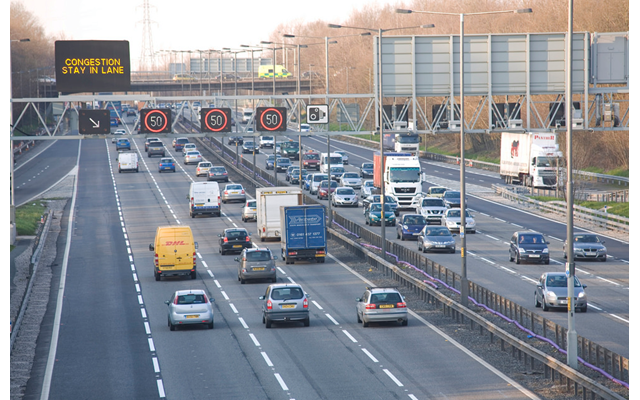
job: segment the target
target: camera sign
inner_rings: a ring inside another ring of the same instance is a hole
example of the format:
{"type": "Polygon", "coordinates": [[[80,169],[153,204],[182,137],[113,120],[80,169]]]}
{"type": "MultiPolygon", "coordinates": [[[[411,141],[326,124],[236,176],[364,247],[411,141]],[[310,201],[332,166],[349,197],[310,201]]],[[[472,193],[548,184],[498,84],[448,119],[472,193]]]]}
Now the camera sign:
{"type": "Polygon", "coordinates": [[[171,133],[172,126],[171,119],[171,109],[142,109],[140,112],[140,134],[159,133],[171,133]]]}
{"type": "Polygon", "coordinates": [[[325,124],[329,122],[328,111],[328,105],[325,104],[321,105],[307,105],[306,112],[307,110],[307,123],[312,124],[325,124]]]}

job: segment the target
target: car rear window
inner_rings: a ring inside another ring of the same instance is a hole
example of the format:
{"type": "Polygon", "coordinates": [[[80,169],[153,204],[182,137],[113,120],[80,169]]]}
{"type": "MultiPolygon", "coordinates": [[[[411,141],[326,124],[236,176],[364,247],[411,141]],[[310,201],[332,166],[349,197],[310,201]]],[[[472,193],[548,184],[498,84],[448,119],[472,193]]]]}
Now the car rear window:
{"type": "Polygon", "coordinates": [[[223,167],[213,167],[209,169],[211,170],[209,171],[214,172],[226,172],[226,169],[223,167]]]}
{"type": "Polygon", "coordinates": [[[184,295],[179,295],[178,298],[178,304],[190,304],[205,303],[205,296],[202,294],[188,294],[184,295]]]}
{"type": "Polygon", "coordinates": [[[238,190],[242,189],[242,186],[238,184],[236,185],[227,185],[226,188],[228,190],[238,190]]]}
{"type": "Polygon", "coordinates": [[[295,287],[293,288],[277,288],[273,290],[271,297],[274,301],[275,300],[302,299],[303,293],[300,288],[295,287]]]}
{"type": "Polygon", "coordinates": [[[171,163],[174,161],[170,158],[164,158],[163,160],[162,158],[160,162],[163,163],[171,163]]]}
{"type": "Polygon", "coordinates": [[[402,302],[402,300],[399,294],[397,293],[375,293],[371,295],[371,299],[370,303],[377,304],[385,304],[402,302]]]}
{"type": "Polygon", "coordinates": [[[317,175],[313,177],[314,182],[322,182],[323,180],[327,180],[327,175],[317,175]]]}
{"type": "Polygon", "coordinates": [[[247,261],[269,261],[271,258],[271,253],[266,251],[255,251],[251,252],[247,252],[245,257],[247,261]]]}
{"type": "Polygon", "coordinates": [[[228,238],[237,238],[246,237],[246,232],[244,231],[228,231],[227,230],[226,235],[228,238]]]}
{"type": "Polygon", "coordinates": [[[198,166],[203,167],[211,167],[211,164],[209,163],[202,163],[198,166]]]}
{"type": "Polygon", "coordinates": [[[257,202],[255,201],[251,201],[249,202],[248,203],[248,207],[255,208],[257,206],[257,202]]]}
{"type": "Polygon", "coordinates": [[[189,143],[188,139],[177,139],[176,142],[178,144],[184,144],[189,143]]]}

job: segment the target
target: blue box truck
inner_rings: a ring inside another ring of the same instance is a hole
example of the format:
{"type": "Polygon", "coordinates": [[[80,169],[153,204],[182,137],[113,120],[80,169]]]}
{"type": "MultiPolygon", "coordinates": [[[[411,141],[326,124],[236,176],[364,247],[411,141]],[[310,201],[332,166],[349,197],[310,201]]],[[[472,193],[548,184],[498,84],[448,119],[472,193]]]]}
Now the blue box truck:
{"type": "Polygon", "coordinates": [[[325,210],[323,206],[319,205],[302,205],[298,206],[280,206],[281,240],[281,250],[283,258],[287,264],[294,264],[296,260],[316,260],[317,263],[324,263],[327,251],[326,246],[326,233],[325,210]]]}

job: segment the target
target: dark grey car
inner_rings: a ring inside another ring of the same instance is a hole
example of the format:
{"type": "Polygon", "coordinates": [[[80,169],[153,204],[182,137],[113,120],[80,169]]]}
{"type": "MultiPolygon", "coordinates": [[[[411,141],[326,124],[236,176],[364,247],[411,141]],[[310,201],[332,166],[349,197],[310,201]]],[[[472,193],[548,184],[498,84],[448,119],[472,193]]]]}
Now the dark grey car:
{"type": "MultiPolygon", "coordinates": [[[[586,233],[574,233],[573,246],[574,259],[597,260],[604,262],[607,260],[607,249],[604,245],[605,241],[600,239],[596,234],[586,233]]],[[[565,241],[563,248],[564,258],[567,258],[566,248],[567,244],[565,241]]]]}
{"type": "Polygon", "coordinates": [[[277,281],[275,260],[277,260],[277,256],[273,256],[270,250],[266,248],[248,248],[243,250],[240,257],[236,257],[235,261],[239,262],[238,273],[238,279],[243,285],[247,280],[254,279],[267,279],[273,282],[277,281]]]}
{"type": "Polygon", "coordinates": [[[158,156],[164,157],[165,155],[165,150],[164,145],[163,143],[159,141],[154,141],[156,142],[150,142],[148,146],[148,157],[150,158],[155,155],[160,155],[158,156]]]}
{"type": "Polygon", "coordinates": [[[512,236],[510,243],[509,254],[509,261],[515,261],[518,265],[523,261],[528,261],[549,264],[550,260],[548,244],[541,233],[530,231],[524,232],[515,232],[512,236]]]}
{"type": "Polygon", "coordinates": [[[262,308],[262,321],[266,326],[266,328],[271,328],[273,322],[303,322],[304,326],[309,326],[310,322],[309,313],[309,295],[305,293],[301,286],[297,284],[286,283],[288,284],[270,284],[267,288],[264,296],[258,298],[263,301],[262,308]]]}

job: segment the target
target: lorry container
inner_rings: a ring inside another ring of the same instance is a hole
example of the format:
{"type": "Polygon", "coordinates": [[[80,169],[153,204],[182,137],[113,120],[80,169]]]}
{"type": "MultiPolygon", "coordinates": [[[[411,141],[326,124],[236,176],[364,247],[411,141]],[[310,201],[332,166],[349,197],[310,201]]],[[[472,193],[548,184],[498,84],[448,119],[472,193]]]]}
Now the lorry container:
{"type": "Polygon", "coordinates": [[[324,263],[327,251],[326,234],[325,209],[320,205],[303,205],[299,206],[280,206],[281,242],[281,252],[286,264],[294,264],[296,260],[314,260],[318,263],[324,263]]]}
{"type": "Polygon", "coordinates": [[[291,206],[302,205],[303,201],[303,194],[301,188],[291,187],[272,187],[268,188],[256,188],[256,194],[257,216],[257,225],[258,233],[262,242],[268,239],[281,239],[280,213],[279,206],[291,206]]]}
{"type": "Polygon", "coordinates": [[[556,133],[539,133],[535,132],[519,133],[502,132],[501,141],[500,176],[507,184],[519,183],[525,186],[548,188],[556,187],[558,172],[558,163],[563,154],[558,149],[556,133]]]}
{"type": "Polygon", "coordinates": [[[421,195],[422,191],[422,183],[425,179],[422,173],[420,163],[418,157],[414,156],[409,153],[385,152],[383,161],[379,152],[375,152],[373,160],[374,162],[374,187],[381,189],[381,168],[384,168],[384,193],[397,199],[398,209],[415,209],[415,203],[421,195]]]}

